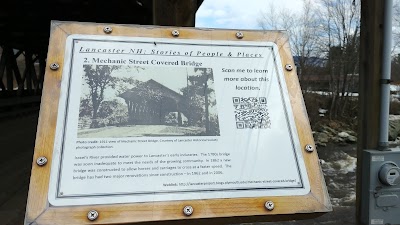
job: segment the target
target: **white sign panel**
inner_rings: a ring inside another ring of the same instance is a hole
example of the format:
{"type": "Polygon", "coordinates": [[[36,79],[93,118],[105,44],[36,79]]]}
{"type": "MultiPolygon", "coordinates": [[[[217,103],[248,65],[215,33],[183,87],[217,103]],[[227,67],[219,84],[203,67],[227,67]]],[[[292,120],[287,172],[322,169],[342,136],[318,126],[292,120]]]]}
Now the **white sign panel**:
{"type": "Polygon", "coordinates": [[[303,195],[310,193],[310,186],[302,155],[277,46],[269,42],[245,42],[113,37],[82,35],[70,35],[67,40],[56,134],[50,184],[49,203],[58,206],[93,204],[104,204],[203,199],[303,195]]]}

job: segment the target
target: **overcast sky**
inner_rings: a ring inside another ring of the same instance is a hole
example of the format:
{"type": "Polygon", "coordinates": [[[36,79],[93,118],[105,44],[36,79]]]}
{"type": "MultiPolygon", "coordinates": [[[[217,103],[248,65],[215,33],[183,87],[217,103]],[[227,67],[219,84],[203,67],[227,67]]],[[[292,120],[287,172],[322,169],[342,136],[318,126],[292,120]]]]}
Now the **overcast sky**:
{"type": "Polygon", "coordinates": [[[204,0],[204,1],[198,10],[196,16],[196,27],[215,28],[245,29],[261,29],[257,21],[263,11],[267,11],[268,7],[274,4],[275,8],[284,8],[296,11],[301,11],[303,1],[299,0],[223,0],[204,0]]]}

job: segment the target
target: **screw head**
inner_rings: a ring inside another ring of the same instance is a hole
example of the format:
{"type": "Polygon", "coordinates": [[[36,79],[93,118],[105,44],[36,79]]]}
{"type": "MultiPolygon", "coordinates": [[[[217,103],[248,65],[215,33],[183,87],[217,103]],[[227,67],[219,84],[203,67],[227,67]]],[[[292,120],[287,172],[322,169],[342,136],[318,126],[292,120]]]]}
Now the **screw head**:
{"type": "Polygon", "coordinates": [[[60,66],[58,65],[60,64],[55,63],[51,63],[50,65],[50,69],[54,70],[58,70],[60,66]]]}
{"type": "Polygon", "coordinates": [[[112,28],[108,26],[105,26],[103,29],[104,33],[109,34],[112,32],[112,28]]]}
{"type": "Polygon", "coordinates": [[[47,162],[48,161],[46,157],[42,156],[40,157],[38,157],[36,161],[37,165],[42,166],[44,166],[47,162]]]}
{"type": "Polygon", "coordinates": [[[171,36],[178,37],[180,33],[179,32],[178,30],[174,30],[170,33],[173,35],[171,36]]]}
{"type": "Polygon", "coordinates": [[[192,206],[185,206],[183,209],[183,213],[187,216],[193,215],[192,214],[194,210],[192,206]]]}
{"type": "Polygon", "coordinates": [[[305,150],[308,152],[313,152],[314,151],[314,147],[312,145],[308,144],[305,146],[305,150]]]}
{"type": "Polygon", "coordinates": [[[274,202],[272,201],[269,201],[265,202],[265,208],[270,211],[272,211],[274,208],[274,202]]]}
{"type": "Polygon", "coordinates": [[[291,64],[287,64],[286,63],[285,68],[287,71],[292,71],[293,70],[293,66],[291,64]]]}
{"type": "Polygon", "coordinates": [[[236,33],[236,37],[239,39],[241,39],[245,36],[244,35],[243,33],[239,31],[239,32],[236,33]]]}
{"type": "Polygon", "coordinates": [[[99,215],[99,213],[95,210],[90,210],[87,215],[87,218],[91,221],[93,221],[97,219],[99,215]]]}

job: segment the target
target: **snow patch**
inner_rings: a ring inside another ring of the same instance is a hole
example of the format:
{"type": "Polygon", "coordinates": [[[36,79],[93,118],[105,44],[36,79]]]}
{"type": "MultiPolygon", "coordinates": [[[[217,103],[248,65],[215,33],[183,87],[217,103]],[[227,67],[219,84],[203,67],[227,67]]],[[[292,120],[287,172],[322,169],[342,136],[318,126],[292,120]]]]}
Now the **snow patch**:
{"type": "Polygon", "coordinates": [[[356,168],[356,164],[357,160],[356,158],[351,156],[346,153],[345,152],[342,159],[331,162],[326,162],[322,164],[322,166],[324,170],[327,174],[336,174],[334,173],[346,174],[350,172],[355,172],[356,168]]]}

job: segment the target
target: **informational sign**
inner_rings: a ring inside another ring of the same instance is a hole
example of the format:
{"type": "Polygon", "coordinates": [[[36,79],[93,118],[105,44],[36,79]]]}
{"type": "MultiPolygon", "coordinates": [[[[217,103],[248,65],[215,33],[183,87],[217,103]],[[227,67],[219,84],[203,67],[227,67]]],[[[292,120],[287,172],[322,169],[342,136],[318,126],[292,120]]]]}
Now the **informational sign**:
{"type": "MultiPolygon", "coordinates": [[[[61,50],[56,47],[48,49],[62,59],[60,68],[53,66],[46,75],[47,83],[55,82],[58,86],[47,86],[44,94],[38,131],[51,133],[52,146],[46,143],[49,162],[47,168],[48,179],[41,190],[46,192],[44,201],[53,207],[75,207],[118,207],[122,205],[136,207],[149,203],[170,208],[177,202],[200,202],[215,201],[221,204],[230,204],[234,201],[253,203],[257,199],[275,199],[275,205],[281,199],[294,199],[285,201],[288,206],[281,213],[288,214],[303,210],[289,204],[308,199],[326,203],[308,210],[318,212],[329,211],[330,206],[318,161],[303,104],[301,94],[291,58],[281,54],[290,52],[282,34],[262,38],[262,32],[248,32],[257,38],[235,38],[235,33],[227,40],[212,37],[219,37],[219,31],[204,31],[188,30],[196,34],[189,38],[180,38],[176,35],[166,36],[156,32],[147,30],[147,35],[134,36],[140,28],[114,27],[120,33],[114,34],[98,34],[99,29],[89,29],[99,25],[62,23],[64,35],[61,50]],[[45,121],[50,109],[55,113],[45,121]],[[47,123],[51,123],[51,131],[45,129],[47,123]]],[[[259,215],[258,209],[270,208],[260,204],[246,216],[259,215]]],[[[211,217],[235,216],[233,209],[211,217]]],[[[210,214],[196,211],[199,218],[208,218],[210,214]]],[[[168,216],[150,220],[166,220],[181,217],[168,216]]],[[[37,146],[44,137],[38,133],[37,146]]],[[[144,220],[132,217],[129,223],[144,220]]],[[[154,28],[161,31],[172,30],[167,28],[154,28]]]]}
{"type": "Polygon", "coordinates": [[[304,163],[301,159],[302,149],[298,140],[291,106],[276,44],[269,42],[239,42],[146,38],[102,37],[86,35],[72,35],[67,38],[67,49],[61,89],[62,93],[58,111],[57,134],[50,187],[49,200],[52,205],[71,205],[201,199],[293,195],[304,195],[311,191],[304,163]]]}

